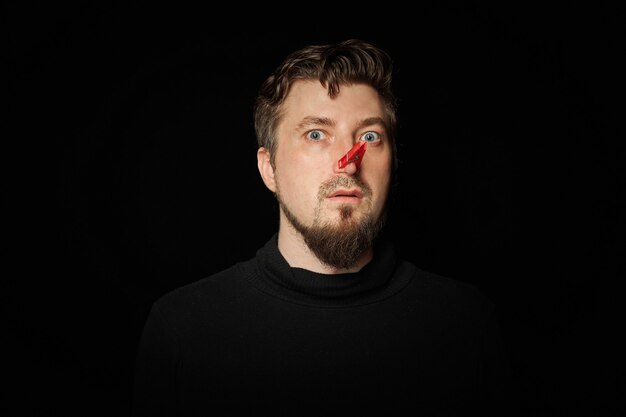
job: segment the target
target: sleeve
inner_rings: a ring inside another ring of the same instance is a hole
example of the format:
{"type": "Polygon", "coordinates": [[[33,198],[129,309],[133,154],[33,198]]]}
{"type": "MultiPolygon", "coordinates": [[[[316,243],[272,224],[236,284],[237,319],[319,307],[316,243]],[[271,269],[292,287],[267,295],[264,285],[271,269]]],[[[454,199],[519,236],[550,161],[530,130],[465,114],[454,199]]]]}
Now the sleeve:
{"type": "Polygon", "coordinates": [[[166,321],[155,303],[150,311],[141,336],[136,357],[134,385],[131,416],[135,417],[160,416],[172,416],[177,414],[178,395],[177,384],[178,343],[173,330],[166,321]]]}

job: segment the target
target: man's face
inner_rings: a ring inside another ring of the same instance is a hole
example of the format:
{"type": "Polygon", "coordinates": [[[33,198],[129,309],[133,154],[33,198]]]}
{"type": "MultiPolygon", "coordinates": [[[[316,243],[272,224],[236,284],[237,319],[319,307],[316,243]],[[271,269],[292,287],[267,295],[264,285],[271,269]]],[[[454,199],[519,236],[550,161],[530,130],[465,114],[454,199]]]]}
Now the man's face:
{"type": "Polygon", "coordinates": [[[274,162],[275,168],[276,193],[281,205],[282,213],[293,226],[295,220],[300,227],[325,229],[335,233],[352,230],[367,223],[372,225],[378,223],[385,206],[390,184],[392,160],[392,147],[383,124],[383,106],[377,92],[365,84],[343,85],[338,95],[332,99],[328,96],[327,89],[317,81],[298,81],[293,86],[282,107],[282,118],[278,127],[278,144],[274,162]],[[359,141],[367,141],[367,148],[359,168],[353,163],[343,168],[338,168],[338,160],[359,141]]]}

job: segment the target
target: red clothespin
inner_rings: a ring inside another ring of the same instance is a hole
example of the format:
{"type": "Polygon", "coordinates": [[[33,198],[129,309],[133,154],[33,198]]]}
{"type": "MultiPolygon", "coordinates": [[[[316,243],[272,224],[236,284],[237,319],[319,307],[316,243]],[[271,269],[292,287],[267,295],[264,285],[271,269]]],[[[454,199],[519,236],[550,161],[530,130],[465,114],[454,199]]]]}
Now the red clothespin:
{"type": "Polygon", "coordinates": [[[359,168],[363,158],[363,156],[367,148],[367,143],[362,141],[358,141],[344,156],[338,160],[338,165],[339,169],[343,168],[349,164],[349,163],[354,162],[357,169],[359,168]]]}

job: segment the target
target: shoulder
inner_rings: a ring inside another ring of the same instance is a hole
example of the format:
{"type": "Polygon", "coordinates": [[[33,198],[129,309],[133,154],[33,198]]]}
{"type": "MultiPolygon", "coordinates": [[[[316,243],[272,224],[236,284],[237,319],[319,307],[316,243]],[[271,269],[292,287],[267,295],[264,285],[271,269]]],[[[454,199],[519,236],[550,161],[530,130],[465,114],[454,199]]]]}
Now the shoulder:
{"type": "Polygon", "coordinates": [[[475,284],[455,278],[430,271],[422,269],[416,266],[415,269],[415,277],[414,277],[421,286],[428,287],[436,291],[447,294],[466,297],[476,299],[482,301],[486,299],[484,292],[475,284]]]}
{"type": "Polygon", "coordinates": [[[222,303],[227,302],[239,293],[240,294],[246,281],[245,278],[246,271],[250,269],[250,264],[254,264],[254,259],[237,263],[227,268],[195,281],[172,290],[159,297],[153,304],[152,309],[156,311],[160,314],[172,317],[197,313],[198,310],[210,308],[211,305],[217,307],[222,303]]]}
{"type": "Polygon", "coordinates": [[[422,269],[407,261],[403,261],[413,267],[413,276],[409,285],[411,294],[419,299],[423,304],[453,313],[455,312],[463,314],[470,312],[483,313],[490,314],[494,307],[493,303],[486,294],[477,284],[430,271],[422,269]]]}

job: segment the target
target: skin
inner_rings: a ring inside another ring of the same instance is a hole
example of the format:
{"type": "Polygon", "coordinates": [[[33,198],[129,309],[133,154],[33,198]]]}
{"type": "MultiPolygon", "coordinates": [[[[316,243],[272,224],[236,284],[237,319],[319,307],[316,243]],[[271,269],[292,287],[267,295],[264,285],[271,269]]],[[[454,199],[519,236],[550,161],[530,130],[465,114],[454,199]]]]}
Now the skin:
{"type": "MultiPolygon", "coordinates": [[[[260,147],[257,153],[258,167],[265,185],[273,192],[279,194],[282,201],[303,225],[311,226],[316,222],[341,230],[342,222],[363,220],[368,214],[378,218],[384,209],[390,185],[392,162],[392,150],[382,121],[384,113],[378,93],[368,85],[362,84],[342,85],[339,95],[332,99],[328,95],[327,89],[316,80],[301,80],[294,84],[281,108],[282,117],[278,126],[278,139],[274,167],[270,162],[270,155],[267,149],[260,147]],[[359,177],[371,191],[362,197],[330,197],[328,190],[320,195],[320,186],[336,176],[359,177]],[[358,169],[353,162],[339,169],[337,161],[360,140],[367,140],[367,150],[358,169]],[[345,208],[350,208],[351,215],[346,218],[345,208]],[[340,214],[344,207],[344,216],[340,214]]],[[[290,266],[307,269],[318,273],[333,274],[358,271],[372,259],[374,251],[371,247],[364,252],[355,266],[347,270],[339,269],[323,264],[308,248],[299,232],[294,229],[281,208],[278,238],[278,248],[290,266]]]]}

